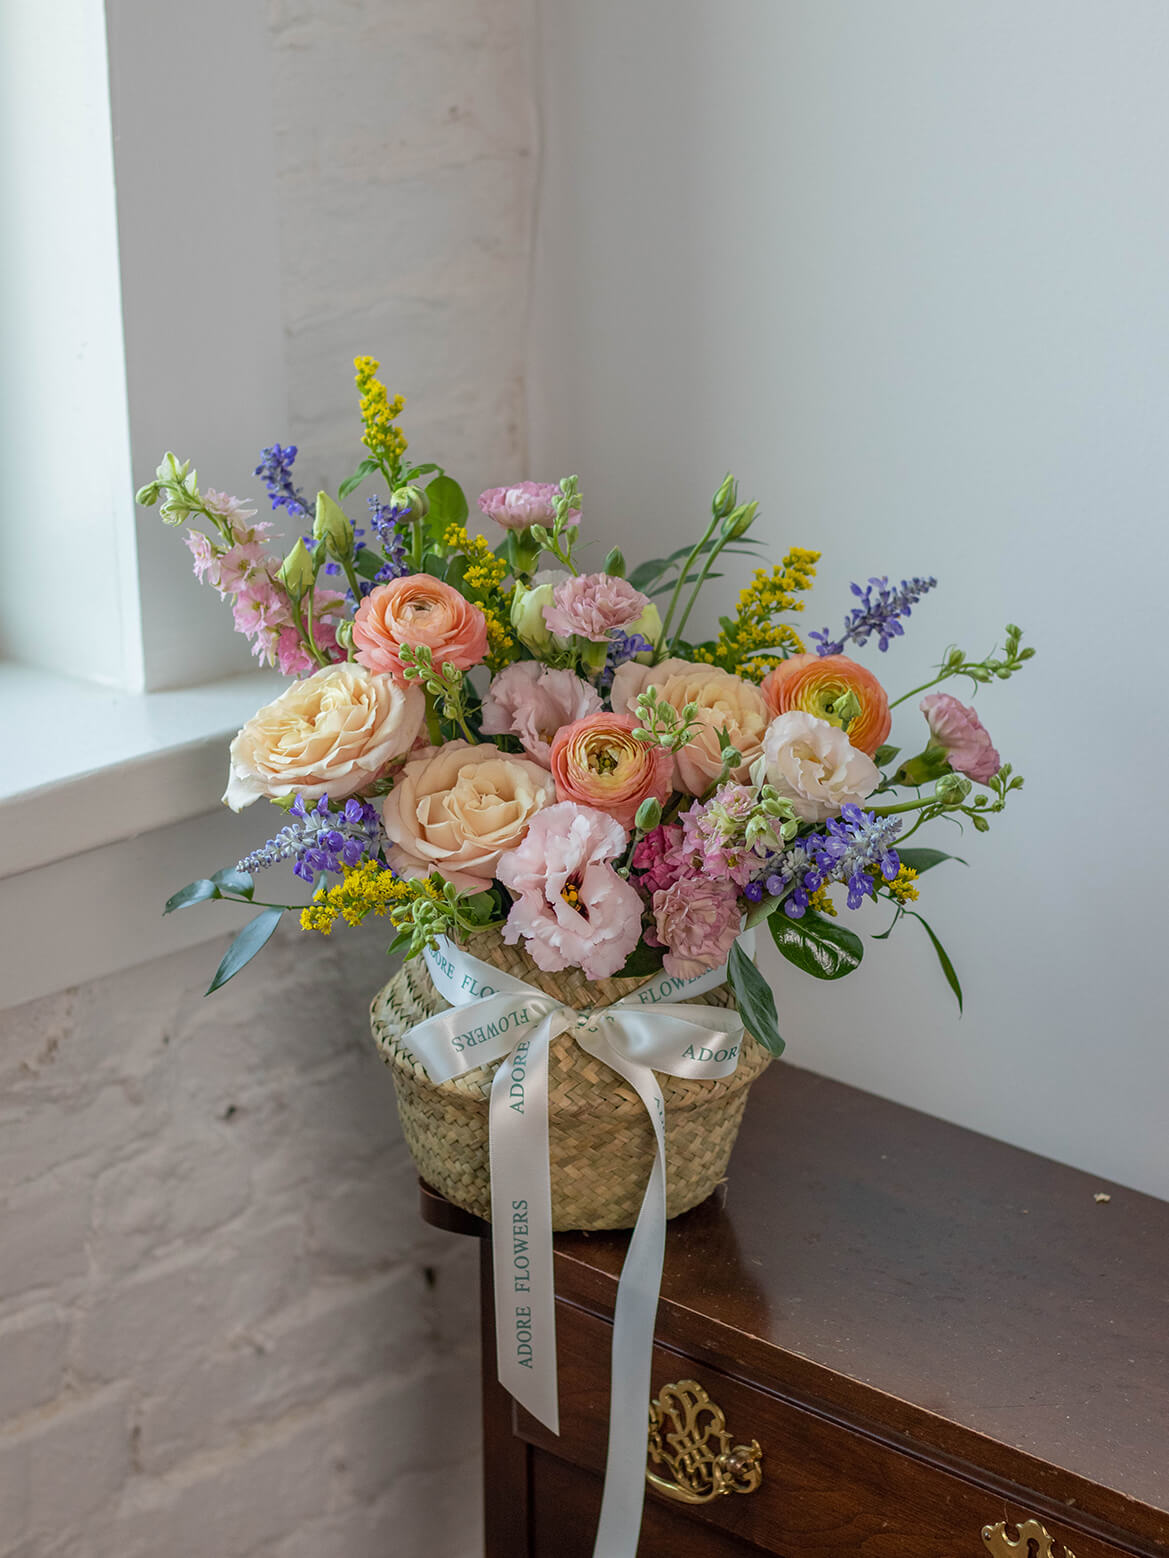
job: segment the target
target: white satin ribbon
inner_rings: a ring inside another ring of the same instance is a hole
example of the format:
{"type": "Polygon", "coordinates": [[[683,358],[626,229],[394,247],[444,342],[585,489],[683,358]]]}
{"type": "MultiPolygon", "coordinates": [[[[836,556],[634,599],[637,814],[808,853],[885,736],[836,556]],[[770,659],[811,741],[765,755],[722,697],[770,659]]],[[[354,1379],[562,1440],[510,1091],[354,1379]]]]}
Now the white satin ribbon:
{"type": "MultiPolygon", "coordinates": [[[[644,1494],[645,1439],[654,1328],[663,1262],[666,1220],[665,1109],[655,1070],[681,1077],[715,1079],[729,1076],[737,1066],[744,1026],[736,1011],[680,1001],[726,982],[725,965],[686,982],[662,973],[609,1007],[580,1012],[441,939],[438,948],[425,953],[433,984],[451,1008],[413,1027],[406,1041],[435,1083],[501,1058],[493,1083],[489,1113],[497,1364],[500,1381],[523,1407],[555,1433],[559,1433],[548,1121],[548,1051],[551,1040],[563,1032],[629,1082],[647,1109],[655,1133],[655,1159],[619,1280],[613,1327],[609,1440],[605,1487],[594,1558],[635,1558],[644,1494]]],[[[752,932],[740,938],[749,954],[752,932]]]]}

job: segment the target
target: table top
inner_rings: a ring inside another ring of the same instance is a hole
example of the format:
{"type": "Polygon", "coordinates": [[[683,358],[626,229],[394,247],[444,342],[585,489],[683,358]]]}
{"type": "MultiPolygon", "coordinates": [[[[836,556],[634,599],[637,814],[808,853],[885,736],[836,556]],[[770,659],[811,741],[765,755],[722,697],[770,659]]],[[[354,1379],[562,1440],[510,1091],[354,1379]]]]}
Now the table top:
{"type": "MultiPolygon", "coordinates": [[[[818,1404],[948,1457],[1093,1511],[1107,1522],[1169,1545],[1169,1204],[779,1062],[755,1083],[726,1183],[709,1202],[669,1224],[658,1338],[729,1372],[818,1404]]],[[[556,1291],[567,1300],[609,1312],[627,1241],[625,1233],[557,1235],[556,1291]]]]}

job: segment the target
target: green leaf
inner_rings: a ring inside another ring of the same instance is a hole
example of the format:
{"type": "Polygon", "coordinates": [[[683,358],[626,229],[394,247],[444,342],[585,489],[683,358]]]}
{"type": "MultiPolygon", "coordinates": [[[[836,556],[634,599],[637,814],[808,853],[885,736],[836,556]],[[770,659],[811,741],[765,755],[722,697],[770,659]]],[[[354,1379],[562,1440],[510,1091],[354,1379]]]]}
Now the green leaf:
{"type": "MultiPolygon", "coordinates": [[[[671,580],[647,592],[651,597],[665,595],[676,587],[675,581],[671,580]]],[[[681,584],[686,585],[696,582],[702,577],[700,572],[696,571],[687,575],[681,584]]],[[[708,581],[725,577],[721,572],[712,572],[705,576],[708,581]]]]}
{"type": "Polygon", "coordinates": [[[625,963],[614,977],[621,978],[645,978],[661,970],[663,963],[664,949],[651,947],[641,941],[630,954],[625,963]]]}
{"type": "Polygon", "coordinates": [[[250,900],[254,893],[254,883],[251,875],[233,868],[225,868],[214,873],[211,880],[220,891],[237,893],[250,900]]]}
{"type": "Polygon", "coordinates": [[[921,847],[911,847],[896,850],[900,861],[914,870],[920,875],[946,860],[955,860],[964,865],[968,864],[965,860],[933,848],[921,847]]]}
{"type": "Polygon", "coordinates": [[[354,572],[361,578],[370,579],[374,578],[384,563],[385,559],[381,554],[371,548],[367,547],[355,554],[353,561],[354,572]]]}
{"type": "Polygon", "coordinates": [[[888,765],[900,752],[901,748],[888,744],[883,744],[873,755],[873,760],[880,768],[888,765]]]}
{"type": "Polygon", "coordinates": [[[776,897],[770,897],[766,896],[751,907],[747,912],[744,924],[745,929],[754,927],[770,917],[778,908],[782,900],[776,897]]]}
{"type": "Polygon", "coordinates": [[[413,937],[412,930],[405,929],[398,932],[387,949],[387,956],[394,955],[411,944],[413,937]]]}
{"type": "Polygon", "coordinates": [[[728,975],[738,1008],[748,1032],[774,1056],[781,1055],[785,1046],[778,1032],[777,1015],[772,991],[737,940],[732,946],[728,961],[728,975]]]}
{"type": "Polygon", "coordinates": [[[362,460],[352,475],[342,481],[338,489],[338,497],[343,500],[358,488],[367,477],[379,469],[376,460],[367,458],[362,460]]]}
{"type": "Polygon", "coordinates": [[[444,474],[435,477],[425,489],[429,507],[427,522],[431,535],[439,538],[450,524],[462,525],[467,519],[469,510],[466,498],[460,485],[450,476],[444,474]]]}
{"type": "Polygon", "coordinates": [[[824,980],[834,980],[845,976],[855,970],[863,958],[863,944],[857,935],[843,926],[808,909],[802,918],[795,921],[782,912],[768,920],[772,936],[779,950],[792,964],[814,977],[824,980]]]}
{"type": "Polygon", "coordinates": [[[906,910],[907,914],[916,919],[923,925],[930,939],[945,977],[957,1000],[960,1012],[963,1010],[963,994],[960,982],[952,962],[936,934],[922,916],[914,911],[906,910]]]}
{"type": "Polygon", "coordinates": [[[217,899],[221,896],[219,889],[211,879],[200,879],[189,884],[174,894],[167,900],[162,914],[166,915],[199,902],[217,899]]]}
{"type": "Polygon", "coordinates": [[[403,485],[413,482],[417,477],[435,472],[441,472],[442,467],[432,461],[412,466],[402,473],[400,480],[403,485]]]}
{"type": "Polygon", "coordinates": [[[271,907],[265,909],[245,926],[232,943],[220,964],[206,994],[209,995],[221,987],[247,964],[261,949],[271,937],[284,912],[281,908],[271,907]]]}

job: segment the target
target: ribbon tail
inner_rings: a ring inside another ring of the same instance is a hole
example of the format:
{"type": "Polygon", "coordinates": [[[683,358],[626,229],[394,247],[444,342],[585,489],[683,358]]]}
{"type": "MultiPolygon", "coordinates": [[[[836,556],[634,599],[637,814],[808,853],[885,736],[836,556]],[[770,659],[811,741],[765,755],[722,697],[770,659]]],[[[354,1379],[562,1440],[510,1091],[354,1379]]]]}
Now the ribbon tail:
{"type": "Polygon", "coordinates": [[[559,1434],[550,1172],[548,1141],[548,1053],[550,1040],[576,1020],[574,1013],[561,1008],[543,1018],[530,1038],[521,1039],[497,1070],[492,1086],[489,1121],[493,1253],[498,1379],[521,1405],[554,1433],[559,1434]]]}
{"type": "Polygon", "coordinates": [[[577,1041],[629,1081],[644,1102],[654,1128],[656,1147],[655,1159],[624,1262],[615,1303],[612,1344],[609,1431],[604,1490],[593,1558],[636,1558],[644,1500],[648,1408],[651,1390],[653,1341],[664,1256],[666,1228],[666,1178],[663,1095],[652,1069],[626,1060],[607,1046],[594,1049],[580,1036],[577,1041]]]}

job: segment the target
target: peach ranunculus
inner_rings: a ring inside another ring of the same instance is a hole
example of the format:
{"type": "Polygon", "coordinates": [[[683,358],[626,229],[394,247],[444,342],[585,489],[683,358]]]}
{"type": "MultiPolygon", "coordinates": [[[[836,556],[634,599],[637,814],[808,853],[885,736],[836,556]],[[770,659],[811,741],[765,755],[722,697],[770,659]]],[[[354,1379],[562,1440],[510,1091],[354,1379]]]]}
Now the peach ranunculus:
{"type": "Polygon", "coordinates": [[[339,663],[294,683],[244,725],[231,744],[229,781],[223,800],[236,812],[262,796],[277,798],[297,793],[309,799],[327,794],[334,800],[346,798],[377,780],[389,763],[411,749],[425,718],[425,696],[418,686],[402,688],[393,680],[354,663],[339,663]]]}
{"type": "Polygon", "coordinates": [[[879,785],[882,775],[870,757],[852,745],[844,731],[804,711],[794,710],[777,716],[769,725],[763,742],[763,755],[755,767],[752,777],[758,784],[765,780],[790,802],[801,821],[817,823],[838,815],[845,804],[860,804],[879,785]]]}
{"type": "Polygon", "coordinates": [[[532,817],[555,800],[555,790],[548,772],[529,758],[502,754],[493,744],[472,745],[463,741],[452,741],[408,761],[383,806],[383,826],[392,846],[386,853],[390,866],[402,876],[417,877],[436,871],[462,891],[479,891],[489,886],[502,853],[515,849],[523,840],[532,817]]]}
{"type": "Polygon", "coordinates": [[[891,726],[891,716],[885,691],[874,675],[865,667],[843,655],[818,656],[813,654],[797,654],[785,660],[765,677],[760,689],[773,716],[799,709],[840,728],[842,720],[834,711],[835,703],[849,693],[853,694],[860,709],[847,725],[847,736],[853,746],[871,757],[887,739],[891,726]]]}
{"type": "Polygon", "coordinates": [[[628,829],[633,827],[634,816],[643,801],[652,797],[664,804],[670,794],[673,759],[667,749],[638,739],[632,734],[638,722],[631,716],[599,711],[560,729],[551,744],[550,764],[558,801],[570,801],[602,811],[628,829]]]}
{"type": "Polygon", "coordinates": [[[488,646],[485,614],[450,585],[425,574],[413,574],[376,586],[361,603],[354,617],[353,634],[357,661],[373,670],[389,673],[403,681],[400,650],[403,645],[429,647],[436,669],[446,661],[464,671],[483,662],[488,646]]]}
{"type": "Polygon", "coordinates": [[[770,713],[759,688],[725,670],[670,657],[652,668],[628,661],[616,670],[611,697],[613,709],[635,714],[637,695],[655,686],[659,699],[679,711],[689,703],[696,703],[698,728],[692,740],[675,754],[675,786],[690,795],[702,795],[722,772],[720,731],[724,728],[742,757],[742,764],[731,772],[730,779],[745,783],[751,763],[759,756],[770,713]]]}

